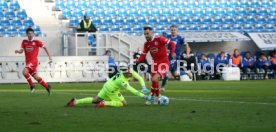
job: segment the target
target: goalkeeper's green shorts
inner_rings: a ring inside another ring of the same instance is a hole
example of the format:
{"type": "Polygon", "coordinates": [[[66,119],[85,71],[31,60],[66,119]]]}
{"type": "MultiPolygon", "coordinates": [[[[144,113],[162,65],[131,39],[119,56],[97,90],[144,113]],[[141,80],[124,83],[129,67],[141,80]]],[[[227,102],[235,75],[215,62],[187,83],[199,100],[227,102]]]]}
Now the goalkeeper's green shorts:
{"type": "Polygon", "coordinates": [[[106,100],[107,101],[125,101],[125,99],[122,94],[118,91],[108,91],[105,87],[105,85],[100,92],[99,92],[97,96],[102,99],[106,100]]]}

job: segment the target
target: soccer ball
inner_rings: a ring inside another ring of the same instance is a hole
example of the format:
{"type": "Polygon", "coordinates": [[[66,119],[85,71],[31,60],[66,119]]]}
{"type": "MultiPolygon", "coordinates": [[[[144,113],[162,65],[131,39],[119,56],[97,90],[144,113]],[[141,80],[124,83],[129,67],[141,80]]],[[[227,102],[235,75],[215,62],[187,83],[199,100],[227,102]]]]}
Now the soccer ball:
{"type": "Polygon", "coordinates": [[[159,104],[162,106],[168,105],[169,103],[169,98],[165,96],[161,96],[159,99],[159,104]]]}

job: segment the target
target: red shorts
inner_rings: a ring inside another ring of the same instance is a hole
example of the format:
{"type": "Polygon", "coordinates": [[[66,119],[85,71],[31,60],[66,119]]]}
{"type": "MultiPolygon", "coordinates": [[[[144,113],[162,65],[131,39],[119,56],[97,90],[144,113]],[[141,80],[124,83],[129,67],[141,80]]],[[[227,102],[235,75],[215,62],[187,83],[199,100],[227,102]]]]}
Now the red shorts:
{"type": "Polygon", "coordinates": [[[155,74],[159,74],[160,75],[162,79],[166,76],[169,70],[170,65],[169,61],[168,63],[163,63],[165,62],[161,63],[157,63],[154,65],[152,65],[151,74],[152,78],[155,74]]]}
{"type": "Polygon", "coordinates": [[[35,76],[33,75],[37,74],[37,65],[32,65],[34,64],[30,63],[26,65],[25,68],[28,69],[30,75],[35,76]]]}

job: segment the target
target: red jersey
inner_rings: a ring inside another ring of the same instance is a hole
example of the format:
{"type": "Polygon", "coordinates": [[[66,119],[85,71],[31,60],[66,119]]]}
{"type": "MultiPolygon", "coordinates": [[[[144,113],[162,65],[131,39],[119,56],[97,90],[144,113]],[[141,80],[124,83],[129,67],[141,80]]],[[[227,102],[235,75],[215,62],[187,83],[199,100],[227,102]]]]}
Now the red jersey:
{"type": "Polygon", "coordinates": [[[151,41],[145,42],[144,46],[144,50],[142,55],[137,59],[137,63],[138,62],[145,60],[146,55],[150,50],[150,53],[154,62],[169,62],[168,58],[167,49],[167,44],[170,44],[172,48],[172,53],[175,53],[175,43],[162,36],[153,36],[153,39],[151,41]]]}
{"type": "Polygon", "coordinates": [[[26,65],[30,64],[31,63],[33,65],[37,65],[38,63],[38,58],[37,58],[39,53],[39,49],[40,47],[44,47],[44,45],[41,41],[37,40],[30,40],[32,41],[27,40],[23,40],[21,46],[22,50],[23,49],[25,53],[25,59],[26,65]]]}

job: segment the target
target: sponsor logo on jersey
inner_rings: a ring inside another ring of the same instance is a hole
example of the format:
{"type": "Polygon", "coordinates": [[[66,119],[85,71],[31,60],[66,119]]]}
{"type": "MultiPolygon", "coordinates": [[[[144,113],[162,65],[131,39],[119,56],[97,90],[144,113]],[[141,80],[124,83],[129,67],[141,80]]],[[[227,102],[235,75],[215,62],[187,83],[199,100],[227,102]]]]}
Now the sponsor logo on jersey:
{"type": "Polygon", "coordinates": [[[32,52],[34,49],[34,47],[32,46],[26,46],[25,51],[28,52],[32,52]]]}
{"type": "Polygon", "coordinates": [[[157,53],[158,52],[158,48],[154,47],[150,49],[151,53],[157,53]]]}

